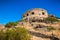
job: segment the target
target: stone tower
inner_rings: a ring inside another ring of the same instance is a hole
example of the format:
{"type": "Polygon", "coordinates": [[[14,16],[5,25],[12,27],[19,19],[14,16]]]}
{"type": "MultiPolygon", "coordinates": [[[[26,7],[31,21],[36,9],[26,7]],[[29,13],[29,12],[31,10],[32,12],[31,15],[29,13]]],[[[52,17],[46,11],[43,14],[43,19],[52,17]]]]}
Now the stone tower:
{"type": "Polygon", "coordinates": [[[20,24],[24,25],[28,25],[27,24],[35,27],[36,26],[40,26],[42,24],[39,24],[44,22],[44,20],[43,19],[48,17],[48,15],[47,11],[41,8],[33,8],[35,9],[31,9],[24,13],[22,17],[23,22],[20,24]]]}
{"type": "Polygon", "coordinates": [[[41,8],[33,8],[35,9],[28,10],[28,11],[24,13],[22,17],[25,22],[30,22],[28,23],[35,22],[41,22],[43,19],[48,17],[48,15],[47,11],[41,8]]]}

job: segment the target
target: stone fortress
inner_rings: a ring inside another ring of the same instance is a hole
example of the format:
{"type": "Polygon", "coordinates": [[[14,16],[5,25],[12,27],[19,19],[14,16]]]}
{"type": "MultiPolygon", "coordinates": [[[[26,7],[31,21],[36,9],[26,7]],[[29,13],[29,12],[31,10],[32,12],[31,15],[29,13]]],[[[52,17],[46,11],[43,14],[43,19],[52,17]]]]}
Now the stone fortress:
{"type": "MultiPolygon", "coordinates": [[[[48,28],[52,26],[53,27],[57,29],[59,29],[59,25],[60,25],[57,21],[57,23],[54,22],[53,24],[46,23],[44,20],[44,19],[50,17],[48,16],[52,16],[47,14],[49,13],[44,9],[40,8],[35,8],[31,9],[25,12],[22,17],[22,22],[19,23],[19,25],[22,25],[26,27],[28,31],[30,31],[33,35],[33,40],[41,40],[39,39],[44,40],[50,40],[48,37],[47,39],[45,38],[36,37],[38,36],[41,35],[37,33],[40,33],[49,37],[50,35],[51,37],[52,32],[55,36],[56,31],[49,31],[48,28]],[[37,35],[37,36],[34,36],[34,34],[37,35]],[[25,26],[26,24],[27,26],[25,26]],[[36,32],[37,34],[35,34],[36,32]],[[27,24],[28,24],[29,25],[27,25],[27,24]],[[34,33],[33,34],[33,32],[34,32],[34,33]]],[[[56,37],[58,37],[57,35],[56,37]]],[[[58,30],[58,32],[59,32],[59,31],[58,30]]]]}
{"type": "MultiPolygon", "coordinates": [[[[20,26],[26,26],[27,25],[31,27],[31,26],[41,28],[47,28],[51,26],[58,29],[60,24],[60,22],[55,22],[52,24],[48,23],[43,19],[50,17],[48,16],[55,17],[54,15],[49,15],[47,11],[45,9],[39,8],[34,8],[32,9],[31,9],[25,12],[22,16],[22,22],[19,22],[17,27],[20,26]]],[[[57,19],[59,20],[58,17],[57,19]]]]}
{"type": "MultiPolygon", "coordinates": [[[[44,20],[43,19],[48,17],[48,15],[47,11],[41,8],[35,8],[30,10],[29,10],[23,14],[22,19],[24,20],[25,24],[28,23],[32,25],[32,26],[36,26],[41,24],[37,24],[43,22],[44,20]]],[[[23,22],[23,24],[24,24],[24,23],[23,22]]]]}

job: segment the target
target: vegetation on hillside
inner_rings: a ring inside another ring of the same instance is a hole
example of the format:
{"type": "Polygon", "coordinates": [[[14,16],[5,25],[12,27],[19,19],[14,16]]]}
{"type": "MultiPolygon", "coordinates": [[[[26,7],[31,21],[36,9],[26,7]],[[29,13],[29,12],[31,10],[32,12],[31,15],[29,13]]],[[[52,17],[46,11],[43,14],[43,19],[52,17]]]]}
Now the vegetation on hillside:
{"type": "Polygon", "coordinates": [[[47,28],[49,31],[56,30],[55,28],[50,26],[50,27],[47,28]]]}
{"type": "Polygon", "coordinates": [[[23,20],[19,20],[15,22],[9,22],[4,26],[8,28],[9,28],[17,26],[17,25],[19,22],[23,22],[25,20],[21,19],[23,20]]]}
{"type": "Polygon", "coordinates": [[[8,22],[5,26],[5,27],[9,27],[8,28],[16,26],[18,23],[16,22],[8,22]]]}
{"type": "Polygon", "coordinates": [[[15,29],[8,29],[5,31],[0,31],[0,40],[31,40],[31,36],[30,36],[25,28],[17,28],[15,29]]]}
{"type": "Polygon", "coordinates": [[[49,23],[53,23],[58,21],[58,19],[54,17],[49,16],[49,17],[44,19],[45,22],[49,23]]]}

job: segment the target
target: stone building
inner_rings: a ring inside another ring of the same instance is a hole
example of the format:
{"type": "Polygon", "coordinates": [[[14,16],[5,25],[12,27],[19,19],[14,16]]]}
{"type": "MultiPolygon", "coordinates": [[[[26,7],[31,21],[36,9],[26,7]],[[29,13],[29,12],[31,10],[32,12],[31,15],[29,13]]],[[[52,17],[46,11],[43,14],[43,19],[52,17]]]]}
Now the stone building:
{"type": "Polygon", "coordinates": [[[43,19],[48,17],[48,14],[46,10],[40,8],[37,8],[29,10],[25,13],[24,12],[22,19],[23,17],[23,20],[27,22],[28,20],[29,22],[32,21],[30,22],[37,21],[43,20],[43,19]]]}
{"type": "Polygon", "coordinates": [[[36,8],[29,10],[23,14],[22,18],[26,24],[27,22],[32,25],[34,25],[32,24],[39,25],[37,23],[43,22],[43,19],[48,17],[48,15],[47,11],[41,8],[36,8]]]}

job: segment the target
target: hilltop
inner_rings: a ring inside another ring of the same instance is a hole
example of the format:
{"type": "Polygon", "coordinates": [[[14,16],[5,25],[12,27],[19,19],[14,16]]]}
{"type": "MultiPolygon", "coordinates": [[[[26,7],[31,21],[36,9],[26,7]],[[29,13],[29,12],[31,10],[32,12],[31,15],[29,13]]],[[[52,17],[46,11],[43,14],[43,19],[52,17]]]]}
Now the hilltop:
{"type": "Polygon", "coordinates": [[[60,32],[59,31],[60,30],[60,27],[59,27],[60,26],[60,19],[53,15],[49,15],[48,12],[45,9],[42,9],[42,8],[35,8],[35,9],[31,9],[31,10],[29,10],[23,14],[23,16],[22,16],[22,21],[21,22],[19,22],[18,26],[23,26],[26,27],[27,30],[32,33],[33,36],[33,40],[42,40],[42,39],[45,40],[46,39],[47,40],[51,39],[49,38],[53,33],[54,37],[60,38],[60,36],[59,36],[60,34],[59,34],[60,32]],[[44,37],[43,35],[46,35],[47,38],[44,37]],[[39,37],[38,34],[42,36],[39,37]],[[39,38],[43,36],[43,38],[39,38]],[[57,34],[56,32],[58,32],[57,34]],[[40,34],[43,34],[43,35],[40,34]],[[47,36],[48,36],[48,37],[47,36]]]}
{"type": "MultiPolygon", "coordinates": [[[[49,15],[48,12],[45,9],[42,9],[42,8],[35,8],[27,11],[22,15],[22,19],[16,22],[10,22],[6,24],[4,28],[0,30],[4,30],[5,28],[17,28],[17,27],[25,27],[29,33],[31,35],[33,40],[49,40],[52,39],[55,40],[55,37],[56,39],[60,39],[60,19],[53,15],[49,15]],[[52,37],[52,38],[51,38],[52,37]],[[54,39],[53,38],[54,38],[54,39]]],[[[0,26],[0,27],[2,27],[0,26]]]]}

